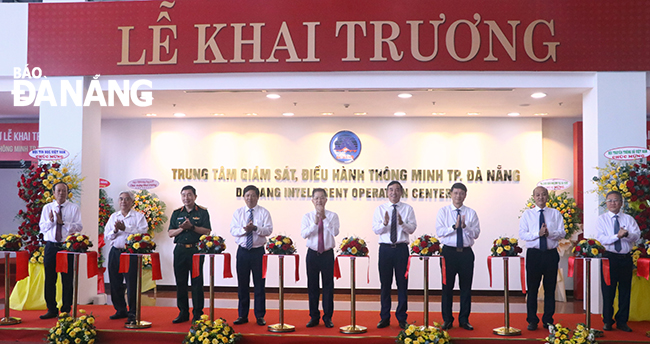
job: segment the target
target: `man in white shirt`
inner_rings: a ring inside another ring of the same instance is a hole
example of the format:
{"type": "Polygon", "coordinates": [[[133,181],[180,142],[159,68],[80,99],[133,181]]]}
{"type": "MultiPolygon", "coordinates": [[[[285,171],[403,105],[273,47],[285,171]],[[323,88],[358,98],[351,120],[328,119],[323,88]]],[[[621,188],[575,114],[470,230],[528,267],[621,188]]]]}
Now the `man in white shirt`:
{"type": "Polygon", "coordinates": [[[379,206],[374,213],[372,227],[375,234],[379,235],[379,251],[378,255],[381,289],[380,294],[381,302],[380,321],[376,328],[384,328],[390,325],[391,289],[394,272],[398,293],[398,304],[395,312],[400,328],[404,329],[407,325],[407,310],[408,298],[407,293],[408,281],[405,277],[409,253],[409,235],[413,234],[417,226],[415,215],[412,207],[400,201],[403,193],[403,186],[397,181],[391,181],[387,187],[388,202],[379,206]]]}
{"type": "Polygon", "coordinates": [[[315,210],[304,215],[301,224],[301,236],[306,239],[308,249],[306,258],[310,319],[306,327],[313,327],[318,325],[320,318],[318,303],[320,295],[319,286],[319,273],[322,279],[322,294],[323,320],[325,327],[330,328],[334,326],[332,320],[334,303],[333,298],[334,281],[333,280],[335,236],[339,235],[339,218],[337,214],[325,209],[327,198],[325,190],[321,188],[314,188],[312,194],[312,200],[315,210]]]}
{"type": "Polygon", "coordinates": [[[454,319],[452,312],[453,298],[453,290],[457,274],[459,279],[460,299],[459,326],[467,330],[473,330],[473,326],[469,322],[469,317],[471,310],[471,292],[473,277],[475,256],[471,247],[480,234],[480,226],[478,216],[474,210],[463,204],[467,194],[467,187],[461,183],[454,183],[450,190],[452,203],[440,209],[436,219],[436,233],[443,246],[441,254],[445,258],[446,280],[442,288],[441,310],[444,323],[442,329],[446,330],[452,328],[454,319]]]}
{"type": "Polygon", "coordinates": [[[128,273],[120,273],[120,256],[124,251],[128,236],[132,234],[143,234],[147,233],[148,227],[144,214],[133,209],[134,201],[134,194],[130,191],[124,191],[119,194],[118,201],[120,210],[113,213],[109,218],[105,227],[105,240],[110,243],[111,248],[109,253],[108,268],[110,283],[111,297],[116,313],[108,318],[115,320],[129,317],[127,323],[135,322],[136,310],[137,274],[137,259],[140,257],[134,256],[130,256],[130,264],[128,273]],[[128,313],[124,295],[126,289],[128,300],[128,313]],[[126,287],[123,281],[126,279],[126,287]]]}
{"type": "Polygon", "coordinates": [[[634,266],[630,251],[640,237],[640,230],[634,218],[627,214],[621,212],[623,202],[621,194],[616,191],[611,191],[606,196],[606,204],[608,212],[599,216],[597,223],[597,232],[596,239],[602,243],[606,250],[603,257],[608,259],[610,264],[610,285],[606,285],[601,269],[601,286],[603,297],[603,330],[611,331],[615,320],[618,329],[627,332],[632,332],[627,323],[629,317],[632,276],[634,266]],[[613,304],[618,286],[618,311],[614,317],[613,304]]]}
{"type": "Polygon", "coordinates": [[[250,306],[250,298],[249,289],[251,272],[253,276],[254,292],[254,312],[257,324],[261,326],[267,325],[264,317],[266,312],[265,305],[265,280],[262,276],[262,264],[266,237],[272,234],[273,228],[271,217],[269,211],[258,205],[260,191],[255,185],[247,185],[243,191],[243,196],[246,206],[237,209],[233,215],[230,227],[231,236],[233,235],[238,246],[236,267],[237,271],[239,304],[238,305],[238,317],[233,323],[237,325],[247,323],[250,306]]]}
{"type": "MultiPolygon", "coordinates": [[[[64,250],[63,243],[70,234],[77,233],[82,230],[81,214],[77,205],[67,201],[69,190],[67,184],[63,182],[59,182],[53,186],[53,190],[55,201],[47,204],[43,207],[39,223],[40,231],[45,242],[44,259],[45,281],[44,291],[47,308],[48,310],[46,314],[40,316],[41,319],[48,319],[57,317],[59,311],[56,300],[56,285],[58,277],[56,270],[56,258],[58,251],[64,250]]],[[[61,273],[63,292],[63,297],[61,311],[69,313],[72,305],[73,291],[73,259],[72,255],[68,255],[68,273],[61,273]]]]}
{"type": "Polygon", "coordinates": [[[542,318],[542,322],[545,328],[554,323],[553,317],[555,310],[555,295],[559,257],[557,250],[558,243],[565,235],[563,216],[558,210],[546,207],[549,197],[547,188],[539,186],[533,189],[533,196],[535,207],[524,212],[520,219],[519,238],[526,242],[526,278],[528,287],[527,302],[527,314],[528,330],[533,331],[538,328],[539,317],[537,315],[537,299],[539,286],[543,276],[544,296],[544,312],[542,318]]]}

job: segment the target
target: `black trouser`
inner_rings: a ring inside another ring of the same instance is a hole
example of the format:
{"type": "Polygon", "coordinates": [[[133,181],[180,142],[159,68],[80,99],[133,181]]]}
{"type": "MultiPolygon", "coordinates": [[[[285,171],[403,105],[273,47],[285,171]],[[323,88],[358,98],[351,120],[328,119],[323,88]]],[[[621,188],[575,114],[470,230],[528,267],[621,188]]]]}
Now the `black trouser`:
{"type": "Polygon", "coordinates": [[[204,302],[203,283],[203,269],[204,257],[201,255],[199,274],[196,278],[191,278],[193,269],[193,254],[198,253],[198,249],[193,245],[189,248],[182,244],[176,244],[174,251],[174,270],[177,292],[177,306],[180,312],[179,316],[189,316],[188,289],[188,274],[191,279],[193,311],[193,317],[198,320],[203,313],[204,302]]]}
{"type": "Polygon", "coordinates": [[[381,309],[380,314],[381,320],[389,320],[390,318],[392,281],[394,272],[398,293],[398,304],[395,312],[395,316],[399,322],[407,322],[408,286],[408,282],[405,276],[408,262],[408,244],[404,243],[394,245],[388,244],[380,244],[379,251],[378,260],[381,288],[380,294],[381,304],[381,309]]]}
{"type": "Polygon", "coordinates": [[[610,269],[610,286],[606,285],[604,279],[601,261],[601,286],[603,297],[603,322],[609,325],[613,325],[615,319],[617,326],[626,325],[629,317],[632,276],[634,267],[633,260],[630,254],[618,254],[610,252],[604,252],[603,257],[609,259],[610,269]],[[613,313],[614,310],[613,305],[616,294],[617,286],[618,288],[618,310],[615,317],[613,313]]]}
{"type": "Polygon", "coordinates": [[[264,318],[266,312],[265,303],[265,280],[262,276],[262,264],[264,252],[264,247],[253,248],[249,250],[239,246],[237,252],[237,261],[236,265],[238,285],[238,296],[239,300],[238,307],[238,316],[244,318],[248,318],[250,307],[250,293],[249,289],[250,283],[250,275],[253,274],[254,294],[254,313],[256,318],[264,318]]]}
{"type": "Polygon", "coordinates": [[[123,250],[112,247],[109,253],[108,268],[110,283],[111,298],[113,305],[117,313],[122,314],[127,314],[127,307],[124,295],[126,289],[128,301],[128,315],[134,317],[136,313],[136,303],[137,283],[138,256],[134,255],[130,256],[129,269],[128,273],[119,273],[120,263],[120,256],[123,250]],[[126,279],[126,285],[123,283],[126,279]]]}
{"type": "Polygon", "coordinates": [[[319,282],[319,274],[322,280],[322,295],[323,321],[327,320],[331,321],[333,313],[334,302],[333,301],[333,290],[334,282],[333,278],[334,260],[334,254],[333,249],[328,250],[319,255],[315,250],[308,249],[306,258],[307,280],[309,303],[309,314],[312,320],[320,320],[320,314],[318,304],[320,295],[319,282]]]}
{"type": "Polygon", "coordinates": [[[527,322],[530,324],[536,324],[540,321],[537,315],[538,295],[538,289],[543,276],[544,298],[544,312],[542,318],[542,324],[554,324],[553,318],[555,310],[555,295],[559,257],[557,249],[552,249],[544,251],[533,248],[528,248],[526,256],[526,269],[528,290],[527,301],[527,322]]]}
{"type": "Polygon", "coordinates": [[[456,275],[458,275],[460,292],[460,301],[459,324],[469,323],[469,317],[471,310],[471,292],[473,280],[473,276],[475,256],[471,247],[466,247],[459,253],[455,247],[445,245],[442,250],[442,254],[445,259],[446,273],[446,283],[442,287],[442,295],[441,306],[443,321],[453,323],[454,319],[452,312],[453,298],[453,291],[455,283],[456,275]]]}
{"type": "MultiPolygon", "coordinates": [[[[46,242],[45,246],[43,262],[44,262],[45,278],[45,282],[44,293],[48,312],[58,313],[58,309],[56,299],[56,285],[58,277],[58,273],[56,271],[56,259],[57,253],[63,249],[62,244],[53,242],[46,242]]],[[[63,292],[61,311],[68,313],[71,311],[73,295],[73,289],[74,259],[72,254],[68,254],[68,273],[61,273],[62,286],[63,292]]]]}

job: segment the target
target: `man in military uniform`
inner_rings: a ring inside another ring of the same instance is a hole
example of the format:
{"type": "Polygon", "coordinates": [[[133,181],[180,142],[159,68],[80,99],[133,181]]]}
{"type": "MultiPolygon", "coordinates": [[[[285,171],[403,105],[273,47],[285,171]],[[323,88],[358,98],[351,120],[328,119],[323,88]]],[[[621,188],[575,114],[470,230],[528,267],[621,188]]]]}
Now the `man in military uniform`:
{"type": "MultiPolygon", "coordinates": [[[[211,228],[209,214],[206,208],[196,205],[195,201],[197,197],[195,188],[187,184],[181,191],[181,198],[184,206],[174,210],[170,219],[169,236],[173,238],[175,243],[173,264],[177,291],[177,305],[180,314],[171,322],[178,323],[189,321],[188,284],[188,273],[191,277],[193,263],[193,255],[199,251],[197,245],[201,236],[210,234],[211,228]]],[[[199,320],[202,314],[204,302],[202,269],[204,260],[201,256],[199,275],[195,278],[191,278],[193,309],[193,321],[199,320]]]]}

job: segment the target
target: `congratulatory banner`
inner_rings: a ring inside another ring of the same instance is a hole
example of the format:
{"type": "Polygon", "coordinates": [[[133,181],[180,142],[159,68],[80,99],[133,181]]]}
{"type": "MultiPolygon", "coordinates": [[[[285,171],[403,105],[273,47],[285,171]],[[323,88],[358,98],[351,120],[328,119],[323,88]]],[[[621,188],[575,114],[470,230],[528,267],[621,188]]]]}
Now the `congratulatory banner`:
{"type": "MultiPolygon", "coordinates": [[[[311,198],[311,187],[286,186],[282,187],[269,187],[259,183],[276,182],[288,184],[295,183],[319,183],[316,187],[323,187],[331,198],[364,198],[368,199],[387,198],[385,184],[390,181],[397,180],[401,182],[424,183],[484,182],[491,183],[518,183],[522,177],[519,169],[505,169],[499,164],[495,169],[471,169],[467,170],[451,169],[394,169],[387,167],[376,169],[347,169],[343,167],[335,169],[323,169],[318,166],[314,168],[303,168],[299,169],[287,167],[281,168],[229,168],[222,166],[218,168],[171,168],[173,181],[189,181],[240,182],[255,183],[260,187],[261,197],[311,198]],[[352,187],[328,187],[321,183],[350,183],[374,182],[382,185],[374,188],[352,187]]],[[[404,197],[421,198],[450,198],[449,187],[443,188],[413,188],[404,190],[404,197]]],[[[243,186],[236,186],[235,191],[236,197],[242,197],[243,186]]]]}

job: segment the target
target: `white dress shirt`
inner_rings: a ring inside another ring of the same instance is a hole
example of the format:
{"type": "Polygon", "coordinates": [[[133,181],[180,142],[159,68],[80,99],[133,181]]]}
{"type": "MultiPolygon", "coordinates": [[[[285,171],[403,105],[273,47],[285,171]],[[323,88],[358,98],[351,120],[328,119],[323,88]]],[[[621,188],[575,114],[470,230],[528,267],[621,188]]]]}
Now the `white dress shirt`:
{"type": "Polygon", "coordinates": [[[438,212],[436,220],[436,234],[442,244],[446,246],[457,247],[457,230],[453,228],[457,222],[457,209],[461,211],[461,219],[463,215],[465,219],[465,228],[462,229],[463,239],[463,247],[471,247],[480,234],[480,226],[478,217],[475,211],[467,206],[463,205],[460,208],[456,208],[452,203],[440,209],[438,212]]]}
{"type": "MultiPolygon", "coordinates": [[[[258,205],[253,208],[253,224],[258,227],[256,231],[252,231],[253,235],[253,243],[252,248],[256,248],[264,246],[266,242],[266,237],[272,234],[273,230],[273,226],[270,213],[264,208],[258,205]]],[[[233,215],[230,227],[230,233],[235,237],[235,241],[239,246],[246,247],[246,236],[247,234],[244,228],[248,223],[249,213],[249,209],[246,205],[236,210],[233,215]]]]}
{"type": "Polygon", "coordinates": [[[630,252],[635,243],[640,237],[640,230],[634,218],[629,215],[619,211],[618,217],[620,228],[628,231],[628,236],[624,237],[620,239],[621,245],[621,251],[617,252],[615,248],[615,243],[618,239],[617,235],[614,232],[615,214],[610,211],[599,216],[597,223],[597,230],[596,239],[605,247],[606,251],[619,254],[626,254],[630,252]]]}
{"type": "MultiPolygon", "coordinates": [[[[390,236],[393,208],[393,203],[388,202],[379,206],[374,212],[372,228],[375,234],[379,234],[379,238],[378,242],[381,244],[392,244],[390,236]],[[384,225],[385,213],[388,212],[389,218],[387,225],[384,225]]],[[[409,235],[413,234],[417,228],[417,224],[413,208],[409,205],[402,202],[397,202],[397,213],[401,216],[403,223],[401,226],[397,220],[397,238],[396,243],[410,243],[409,235]]]]}
{"type": "MultiPolygon", "coordinates": [[[[519,239],[526,242],[526,248],[532,248],[539,249],[540,213],[541,208],[535,206],[534,208],[525,210],[520,220],[519,239]]],[[[566,233],[564,229],[564,222],[562,214],[557,209],[546,207],[544,209],[544,220],[548,230],[547,243],[547,249],[555,249],[558,245],[558,241],[565,237],[566,233]]]]}
{"type": "MultiPolygon", "coordinates": [[[[55,201],[54,201],[47,204],[43,207],[39,224],[40,232],[43,236],[44,241],[56,242],[56,226],[59,209],[59,204],[55,201]],[[53,215],[53,221],[50,221],[50,211],[53,215]]],[[[77,205],[66,200],[62,205],[62,218],[63,222],[62,231],[62,241],[65,241],[68,235],[75,233],[81,232],[83,228],[81,220],[81,216],[79,208],[77,205]]]]}
{"type": "Polygon", "coordinates": [[[127,237],[132,234],[142,234],[147,233],[148,227],[144,214],[138,211],[131,209],[125,217],[120,210],[112,214],[106,224],[105,229],[105,240],[111,242],[112,240],[111,246],[120,249],[124,249],[127,241],[127,237]],[[115,225],[118,220],[124,222],[125,227],[124,231],[118,230],[115,229],[115,225]]]}
{"type": "MultiPolygon", "coordinates": [[[[316,211],[314,210],[304,215],[301,224],[301,236],[307,240],[306,246],[314,251],[318,251],[318,238],[319,234],[318,225],[315,221],[316,215],[316,211]]],[[[324,250],[326,251],[336,247],[335,236],[339,235],[339,218],[337,214],[328,210],[325,210],[325,217],[323,220],[323,228],[324,250]]]]}

